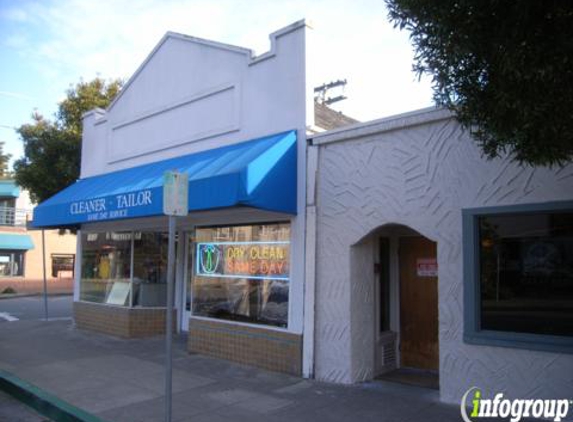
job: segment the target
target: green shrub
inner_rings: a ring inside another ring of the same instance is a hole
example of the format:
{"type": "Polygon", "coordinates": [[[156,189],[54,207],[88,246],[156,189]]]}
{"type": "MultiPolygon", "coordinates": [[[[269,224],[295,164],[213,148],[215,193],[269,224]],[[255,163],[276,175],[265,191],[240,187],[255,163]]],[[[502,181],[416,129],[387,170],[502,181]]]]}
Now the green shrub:
{"type": "Polygon", "coordinates": [[[13,294],[17,293],[16,290],[9,286],[2,291],[2,294],[13,294]]]}

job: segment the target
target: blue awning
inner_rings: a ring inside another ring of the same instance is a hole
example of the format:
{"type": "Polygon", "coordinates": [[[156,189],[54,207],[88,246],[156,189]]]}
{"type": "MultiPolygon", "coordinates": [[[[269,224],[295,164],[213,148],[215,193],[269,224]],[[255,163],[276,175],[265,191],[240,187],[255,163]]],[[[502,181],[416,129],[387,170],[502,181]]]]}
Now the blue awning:
{"type": "Polygon", "coordinates": [[[29,235],[19,234],[12,234],[2,233],[0,236],[0,250],[27,250],[35,248],[33,242],[29,235]]]}
{"type": "Polygon", "coordinates": [[[7,197],[18,198],[20,193],[20,188],[16,185],[15,181],[9,180],[0,180],[0,197],[7,197]]]}
{"type": "Polygon", "coordinates": [[[297,182],[296,145],[296,131],[290,131],[263,138],[162,161],[82,179],[37,206],[34,210],[33,227],[60,227],[92,222],[162,215],[163,187],[163,176],[166,171],[175,170],[189,174],[189,210],[193,211],[238,206],[244,206],[296,215],[296,186],[297,182]]]}

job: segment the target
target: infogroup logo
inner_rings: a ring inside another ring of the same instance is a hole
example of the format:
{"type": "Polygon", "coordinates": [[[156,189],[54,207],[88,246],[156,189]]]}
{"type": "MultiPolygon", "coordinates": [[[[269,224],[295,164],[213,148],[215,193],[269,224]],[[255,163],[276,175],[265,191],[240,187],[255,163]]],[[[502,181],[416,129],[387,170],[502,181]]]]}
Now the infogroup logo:
{"type": "Polygon", "coordinates": [[[474,422],[479,421],[479,418],[510,418],[511,422],[518,422],[523,418],[537,418],[549,420],[556,422],[562,421],[567,416],[572,400],[568,399],[516,399],[512,400],[508,399],[504,399],[504,393],[499,393],[495,394],[493,399],[483,399],[481,390],[477,387],[473,387],[466,391],[462,398],[461,403],[460,410],[462,418],[465,422],[474,422]],[[468,409],[471,410],[468,416],[468,409]]]}

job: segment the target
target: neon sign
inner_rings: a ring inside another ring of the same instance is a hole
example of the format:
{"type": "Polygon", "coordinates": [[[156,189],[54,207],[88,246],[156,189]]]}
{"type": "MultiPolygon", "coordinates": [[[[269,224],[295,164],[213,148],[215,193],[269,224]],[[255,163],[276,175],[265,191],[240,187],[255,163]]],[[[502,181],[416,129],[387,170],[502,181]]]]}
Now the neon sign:
{"type": "Polygon", "coordinates": [[[290,242],[284,241],[262,242],[212,242],[196,243],[196,275],[203,277],[234,278],[241,278],[265,280],[289,280],[290,242]]]}

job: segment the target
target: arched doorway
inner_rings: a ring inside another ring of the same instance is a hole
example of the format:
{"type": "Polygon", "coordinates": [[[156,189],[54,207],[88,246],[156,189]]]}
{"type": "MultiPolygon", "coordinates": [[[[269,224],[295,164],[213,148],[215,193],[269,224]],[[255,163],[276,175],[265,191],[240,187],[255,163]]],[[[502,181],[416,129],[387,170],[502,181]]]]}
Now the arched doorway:
{"type": "Polygon", "coordinates": [[[439,364],[437,244],[410,227],[397,224],[389,224],[379,228],[370,234],[371,243],[375,248],[374,282],[375,308],[375,360],[374,375],[385,379],[437,388],[439,364]]]}

